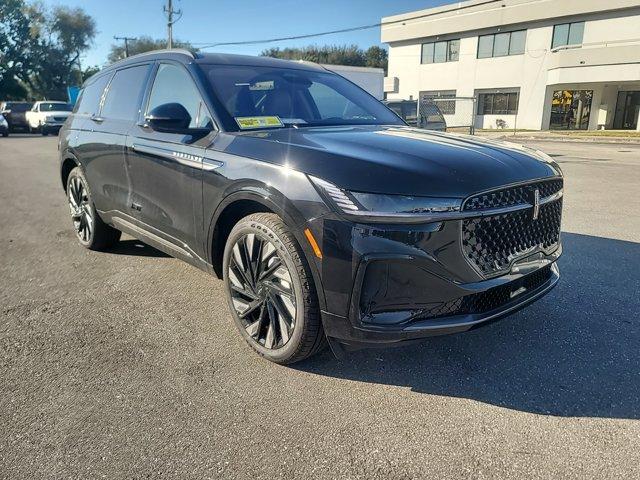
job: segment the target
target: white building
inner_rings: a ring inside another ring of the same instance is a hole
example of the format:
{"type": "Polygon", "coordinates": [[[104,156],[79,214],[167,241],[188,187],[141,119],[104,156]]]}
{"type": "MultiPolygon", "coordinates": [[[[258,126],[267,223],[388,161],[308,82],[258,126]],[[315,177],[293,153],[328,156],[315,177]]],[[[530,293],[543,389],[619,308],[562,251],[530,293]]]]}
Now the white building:
{"type": "Polygon", "coordinates": [[[470,0],[449,5],[382,18],[381,40],[389,45],[389,67],[384,89],[389,99],[415,99],[427,96],[454,97],[476,97],[477,102],[446,102],[445,116],[464,116],[476,111],[475,128],[562,129],[640,129],[640,0],[470,0]]]}

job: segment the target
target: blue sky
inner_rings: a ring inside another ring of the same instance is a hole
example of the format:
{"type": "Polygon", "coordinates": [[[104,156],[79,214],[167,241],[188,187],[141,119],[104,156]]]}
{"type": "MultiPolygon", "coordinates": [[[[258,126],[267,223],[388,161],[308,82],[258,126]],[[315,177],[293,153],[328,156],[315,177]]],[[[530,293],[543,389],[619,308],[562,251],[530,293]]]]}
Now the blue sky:
{"type": "MultiPolygon", "coordinates": [[[[181,8],[184,12],[182,18],[174,27],[174,38],[195,42],[219,42],[251,40],[319,32],[375,23],[385,16],[451,3],[451,0],[318,0],[311,2],[300,0],[174,0],[175,8],[181,8]]],[[[102,65],[105,61],[114,35],[134,37],[140,35],[148,35],[155,38],[166,38],[166,20],[162,10],[165,0],[44,0],[46,5],[59,5],[80,6],[96,20],[98,33],[92,49],[83,57],[83,65],[102,65]]],[[[370,30],[264,45],[217,47],[214,51],[249,54],[258,54],[264,49],[271,46],[299,46],[311,44],[348,44],[355,43],[362,47],[381,44],[379,27],[370,30]]]]}

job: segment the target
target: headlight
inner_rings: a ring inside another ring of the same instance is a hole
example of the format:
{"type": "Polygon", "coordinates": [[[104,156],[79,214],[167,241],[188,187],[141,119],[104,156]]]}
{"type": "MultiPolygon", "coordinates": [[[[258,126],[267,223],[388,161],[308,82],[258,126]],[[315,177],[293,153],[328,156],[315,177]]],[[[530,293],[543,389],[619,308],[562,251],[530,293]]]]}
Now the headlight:
{"type": "Polygon", "coordinates": [[[45,122],[54,122],[54,117],[52,116],[46,116],[45,118],[45,122]]]}
{"type": "Polygon", "coordinates": [[[330,203],[342,213],[347,216],[357,217],[359,221],[380,222],[392,222],[415,223],[435,222],[460,217],[460,210],[463,199],[379,194],[347,191],[319,178],[308,176],[313,183],[330,203]]]}

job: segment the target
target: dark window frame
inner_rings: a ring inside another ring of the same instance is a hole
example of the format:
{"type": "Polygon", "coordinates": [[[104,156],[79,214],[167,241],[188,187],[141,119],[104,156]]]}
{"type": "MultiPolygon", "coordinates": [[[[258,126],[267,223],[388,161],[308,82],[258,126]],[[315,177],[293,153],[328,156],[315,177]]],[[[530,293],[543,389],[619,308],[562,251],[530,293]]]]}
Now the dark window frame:
{"type": "Polygon", "coordinates": [[[526,39],[527,29],[520,29],[504,32],[498,32],[490,34],[482,35],[478,35],[478,42],[476,54],[476,59],[497,58],[509,56],[522,55],[526,52],[526,39]],[[506,54],[499,55],[495,55],[495,42],[496,36],[501,35],[506,35],[507,33],[509,36],[509,40],[506,54]],[[522,46],[522,51],[512,52],[512,39],[514,33],[524,33],[524,42],[522,46]],[[491,51],[491,55],[487,56],[480,56],[480,44],[482,38],[488,38],[492,36],[491,51]]]}
{"type": "Polygon", "coordinates": [[[453,39],[430,42],[428,42],[421,44],[421,53],[420,64],[426,64],[443,63],[456,62],[459,60],[460,50],[460,38],[453,39]],[[442,44],[445,43],[445,57],[444,61],[435,61],[436,56],[435,54],[436,48],[436,44],[442,44]],[[424,51],[426,46],[430,46],[431,50],[431,61],[425,62],[425,55],[424,51]],[[451,55],[451,44],[454,42],[458,42],[458,51],[455,55],[451,55]]]}
{"type": "Polygon", "coordinates": [[[516,91],[496,91],[478,92],[477,95],[478,98],[476,111],[477,115],[517,115],[518,113],[520,96],[520,91],[514,90],[516,91]],[[496,97],[501,96],[499,100],[506,105],[506,109],[497,110],[495,107],[496,105],[496,97]],[[490,107],[490,111],[485,110],[486,98],[491,98],[490,107]],[[515,109],[511,109],[509,108],[512,103],[515,103],[515,109]]]}

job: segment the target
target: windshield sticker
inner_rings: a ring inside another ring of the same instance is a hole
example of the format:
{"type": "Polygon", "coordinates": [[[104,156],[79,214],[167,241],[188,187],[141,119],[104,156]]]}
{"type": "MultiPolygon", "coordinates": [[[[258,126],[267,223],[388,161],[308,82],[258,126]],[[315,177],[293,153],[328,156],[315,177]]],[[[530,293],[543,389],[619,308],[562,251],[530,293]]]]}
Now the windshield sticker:
{"type": "Polygon", "coordinates": [[[279,117],[277,116],[261,116],[257,117],[235,117],[235,119],[241,130],[242,129],[267,128],[280,127],[284,126],[279,117]]]}

